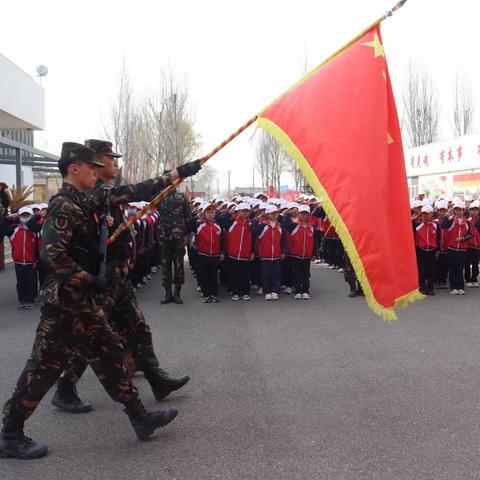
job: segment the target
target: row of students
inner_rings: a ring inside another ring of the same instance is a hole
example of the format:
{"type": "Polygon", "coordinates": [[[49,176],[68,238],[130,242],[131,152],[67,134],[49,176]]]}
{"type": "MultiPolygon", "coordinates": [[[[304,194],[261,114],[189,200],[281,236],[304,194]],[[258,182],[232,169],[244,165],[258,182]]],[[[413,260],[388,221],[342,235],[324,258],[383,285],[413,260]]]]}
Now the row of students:
{"type": "Polygon", "coordinates": [[[446,202],[437,202],[435,209],[429,204],[412,204],[412,217],[419,275],[420,291],[427,295],[435,295],[434,288],[447,288],[447,277],[451,295],[465,295],[465,286],[476,288],[480,286],[478,282],[479,269],[480,241],[479,201],[473,201],[466,210],[465,202],[458,200],[449,208],[446,202]]]}
{"type": "Polygon", "coordinates": [[[205,203],[193,206],[196,217],[190,226],[191,237],[190,244],[190,259],[206,303],[218,303],[219,273],[223,269],[226,287],[231,291],[233,301],[244,300],[249,302],[251,287],[259,294],[265,295],[265,300],[278,300],[282,284],[285,284],[285,293],[295,290],[295,299],[310,299],[310,264],[314,249],[315,237],[311,219],[311,208],[307,205],[301,205],[288,214],[283,214],[277,205],[263,203],[257,204],[253,207],[247,203],[231,204],[225,209],[219,209],[215,203],[205,203]]]}

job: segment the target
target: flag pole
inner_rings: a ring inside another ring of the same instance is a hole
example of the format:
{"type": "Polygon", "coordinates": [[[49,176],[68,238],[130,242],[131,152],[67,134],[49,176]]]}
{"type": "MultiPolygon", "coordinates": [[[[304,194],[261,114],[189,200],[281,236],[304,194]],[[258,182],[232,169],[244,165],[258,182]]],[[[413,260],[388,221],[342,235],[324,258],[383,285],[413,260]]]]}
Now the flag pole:
{"type": "MultiPolygon", "coordinates": [[[[129,228],[140,218],[145,214],[150,212],[155,208],[158,203],[164,199],[185,180],[185,178],[179,177],[167,187],[147,205],[140,210],[136,215],[131,218],[126,222],[121,224],[115,231],[108,240],[108,245],[114,242],[123,231],[129,228]]],[[[209,153],[203,157],[199,159],[202,166],[205,163],[238,136],[258,119],[258,115],[256,115],[250,119],[236,131],[209,153]]]]}
{"type": "MultiPolygon", "coordinates": [[[[356,42],[372,29],[391,16],[405,4],[407,0],[401,0],[393,7],[363,30],[354,38],[330,56],[322,63],[309,72],[309,73],[283,93],[267,106],[249,120],[236,131],[209,153],[200,159],[201,166],[205,163],[256,121],[261,115],[265,111],[280,98],[302,83],[324,66],[356,42]]],[[[140,218],[145,214],[152,211],[160,201],[164,199],[186,179],[184,178],[178,178],[147,205],[143,208],[134,216],[126,222],[121,224],[110,237],[107,244],[111,245],[123,231],[129,228],[140,218]]]]}

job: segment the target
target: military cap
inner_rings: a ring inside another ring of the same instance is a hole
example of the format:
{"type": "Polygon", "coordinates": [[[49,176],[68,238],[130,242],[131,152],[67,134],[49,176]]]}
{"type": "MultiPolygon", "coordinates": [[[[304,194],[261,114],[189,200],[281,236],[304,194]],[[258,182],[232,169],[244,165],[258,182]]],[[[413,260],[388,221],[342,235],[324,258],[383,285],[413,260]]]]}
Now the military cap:
{"type": "Polygon", "coordinates": [[[101,163],[94,159],[95,151],[81,144],[73,142],[64,142],[62,145],[61,155],[58,161],[58,167],[78,161],[83,161],[91,164],[97,167],[105,167],[105,165],[101,163]]]}
{"type": "Polygon", "coordinates": [[[96,153],[101,154],[107,155],[115,158],[119,158],[122,156],[112,151],[113,144],[111,142],[102,140],[93,139],[89,139],[84,142],[86,147],[93,149],[96,153]]]}

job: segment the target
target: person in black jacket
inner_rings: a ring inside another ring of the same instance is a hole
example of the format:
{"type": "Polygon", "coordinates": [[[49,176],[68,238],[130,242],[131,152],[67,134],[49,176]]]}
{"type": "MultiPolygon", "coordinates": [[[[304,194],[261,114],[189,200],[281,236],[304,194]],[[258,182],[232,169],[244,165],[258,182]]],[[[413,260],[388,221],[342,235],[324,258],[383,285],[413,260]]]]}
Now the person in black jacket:
{"type": "Polygon", "coordinates": [[[8,187],[7,183],[1,182],[0,183],[0,216],[6,216],[8,213],[8,209],[10,206],[10,199],[7,193],[8,187]]]}

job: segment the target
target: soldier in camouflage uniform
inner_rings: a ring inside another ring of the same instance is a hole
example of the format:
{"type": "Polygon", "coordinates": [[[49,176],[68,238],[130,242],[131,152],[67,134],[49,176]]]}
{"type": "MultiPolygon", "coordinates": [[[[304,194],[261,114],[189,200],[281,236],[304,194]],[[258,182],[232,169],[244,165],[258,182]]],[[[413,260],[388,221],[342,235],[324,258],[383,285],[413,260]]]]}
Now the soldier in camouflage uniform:
{"type": "Polygon", "coordinates": [[[345,281],[349,284],[350,290],[349,297],[353,298],[363,294],[362,288],[358,280],[354,269],[349,257],[345,250],[344,255],[345,268],[344,275],[345,281]]]}
{"type": "Polygon", "coordinates": [[[162,274],[162,284],[165,289],[165,296],[161,303],[164,304],[174,302],[178,304],[184,303],[180,297],[181,287],[185,281],[184,265],[185,247],[185,243],[188,232],[187,227],[192,215],[189,203],[185,196],[179,191],[175,190],[156,207],[160,215],[159,217],[158,236],[160,245],[162,274]],[[172,284],[176,285],[174,295],[172,295],[172,284]],[[173,276],[172,273],[172,263],[173,265],[173,276]]]}
{"type": "MultiPolygon", "coordinates": [[[[159,362],[154,352],[151,331],[137,302],[131,283],[128,278],[130,253],[132,239],[130,230],[126,230],[107,249],[107,267],[108,285],[102,296],[102,306],[106,316],[134,357],[137,368],[143,372],[152,389],[156,399],[161,400],[173,391],[178,390],[190,380],[188,376],[177,379],[170,378],[166,372],[159,368],[159,362]]],[[[87,192],[87,198],[99,218],[108,213],[113,217],[112,232],[125,220],[120,206],[133,201],[145,200],[150,201],[168,185],[179,176],[186,177],[195,173],[201,168],[198,161],[183,165],[166,176],[148,180],[135,185],[131,184],[110,188],[107,206],[107,190],[103,188],[104,182],[109,183],[117,177],[117,158],[121,156],[112,151],[112,143],[100,140],[86,140],[85,145],[96,152],[95,159],[106,166],[96,169],[97,182],[94,188],[87,192]]],[[[88,364],[78,351],[72,358],[64,375],[58,382],[57,391],[52,400],[53,404],[61,410],[72,413],[81,413],[91,411],[91,405],[80,400],[76,391],[75,385],[83,374],[88,364]]]]}
{"type": "Polygon", "coordinates": [[[42,457],[48,452],[47,446],[34,442],[23,434],[24,424],[62,372],[68,360],[74,351],[80,350],[113,400],[122,403],[136,433],[141,440],[145,440],[159,427],[170,423],[178,413],[175,408],[160,412],[147,412],[138,396],[138,391],[129,378],[125,362],[125,353],[119,337],[114,333],[106,320],[103,310],[92,299],[103,292],[107,284],[106,280],[97,276],[99,239],[96,218],[86,202],[84,191],[95,186],[94,166],[103,166],[94,159],[94,151],[80,144],[68,142],[63,144],[61,156],[58,163],[64,182],[58,194],[51,199],[43,228],[43,240],[41,260],[47,276],[40,295],[42,300],[41,317],[30,358],[20,376],[13,394],[4,407],[3,427],[0,436],[0,457],[11,457],[29,459],[42,457]]]}

